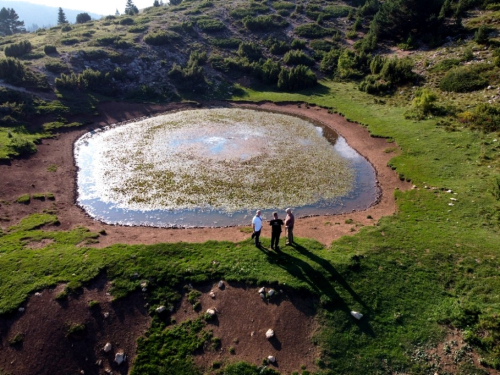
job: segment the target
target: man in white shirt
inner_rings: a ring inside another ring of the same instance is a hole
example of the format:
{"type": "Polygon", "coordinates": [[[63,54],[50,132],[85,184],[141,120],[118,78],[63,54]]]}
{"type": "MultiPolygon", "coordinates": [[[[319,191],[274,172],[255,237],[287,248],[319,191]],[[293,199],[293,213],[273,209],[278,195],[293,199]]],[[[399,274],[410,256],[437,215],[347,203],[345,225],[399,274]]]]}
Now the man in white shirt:
{"type": "Polygon", "coordinates": [[[254,238],[256,247],[260,247],[261,245],[260,241],[260,237],[262,226],[261,210],[257,210],[255,215],[252,220],[252,225],[253,231],[252,238],[254,238]]]}

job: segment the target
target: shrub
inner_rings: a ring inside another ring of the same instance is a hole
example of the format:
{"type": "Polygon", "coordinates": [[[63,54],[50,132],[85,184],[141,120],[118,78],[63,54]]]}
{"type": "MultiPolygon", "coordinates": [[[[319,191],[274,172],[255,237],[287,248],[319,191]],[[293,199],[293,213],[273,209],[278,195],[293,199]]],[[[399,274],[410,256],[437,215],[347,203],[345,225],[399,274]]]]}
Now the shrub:
{"type": "Polygon", "coordinates": [[[354,78],[363,76],[362,69],[362,61],[359,55],[358,55],[352,51],[345,49],[340,55],[338,60],[337,69],[338,76],[341,78],[356,77],[354,78]]]}
{"type": "Polygon", "coordinates": [[[274,41],[270,44],[269,49],[269,50],[272,54],[276,54],[280,55],[285,53],[289,51],[290,49],[289,43],[288,43],[284,41],[274,41]]]}
{"type": "Polygon", "coordinates": [[[66,38],[61,40],[61,44],[68,45],[73,45],[79,43],[79,39],[75,38],[66,38]]]}
{"type": "Polygon", "coordinates": [[[302,65],[311,66],[315,64],[315,61],[310,56],[306,55],[303,51],[299,50],[293,50],[286,53],[283,59],[284,63],[288,65],[302,65]]]}
{"type": "Polygon", "coordinates": [[[256,64],[254,71],[254,75],[262,81],[267,84],[275,84],[278,82],[280,71],[280,63],[276,62],[271,59],[267,59],[263,64],[256,64]]]}
{"type": "Polygon", "coordinates": [[[294,29],[295,34],[296,34],[301,37],[310,38],[320,38],[324,37],[333,33],[333,30],[324,28],[315,23],[309,23],[311,24],[306,24],[299,26],[294,29]]]}
{"type": "Polygon", "coordinates": [[[279,10],[283,10],[281,9],[287,10],[291,10],[296,8],[295,4],[288,2],[284,1],[280,1],[278,2],[274,2],[272,5],[274,9],[279,10]]]}
{"type": "Polygon", "coordinates": [[[45,67],[49,72],[59,74],[67,71],[68,69],[66,65],[58,61],[49,61],[45,63],[45,67]]]}
{"type": "Polygon", "coordinates": [[[84,12],[86,13],[79,13],[76,17],[76,23],[82,24],[87,22],[91,21],[91,17],[88,13],[84,12]]]}
{"type": "Polygon", "coordinates": [[[220,48],[238,48],[241,42],[243,42],[239,39],[235,38],[209,38],[208,40],[210,44],[211,44],[220,48]]]}
{"type": "Polygon", "coordinates": [[[120,39],[118,36],[109,36],[105,37],[101,37],[97,39],[96,40],[96,44],[100,46],[108,46],[113,44],[120,39]]]}
{"type": "Polygon", "coordinates": [[[252,61],[253,60],[257,60],[262,57],[262,50],[256,43],[250,42],[242,42],[239,46],[238,50],[237,52],[240,57],[245,57],[252,61]]]}
{"type": "Polygon", "coordinates": [[[480,66],[460,66],[448,71],[441,81],[439,86],[441,90],[452,92],[468,92],[478,90],[488,85],[488,80],[480,74],[484,68],[480,66]]]}
{"type": "Polygon", "coordinates": [[[278,15],[263,15],[255,17],[248,16],[243,19],[243,23],[246,28],[252,31],[268,31],[273,29],[286,27],[288,25],[288,21],[287,21],[282,17],[278,15]]]}
{"type": "Polygon", "coordinates": [[[32,51],[32,46],[30,42],[28,41],[20,41],[22,42],[12,44],[5,47],[4,52],[6,57],[19,57],[28,53],[32,51]]]}
{"type": "Polygon", "coordinates": [[[481,44],[488,44],[489,42],[489,32],[490,32],[489,28],[484,25],[481,25],[476,32],[474,36],[474,39],[476,43],[481,44]]]}
{"type": "Polygon", "coordinates": [[[316,51],[323,51],[327,52],[330,51],[333,46],[333,43],[323,39],[318,39],[316,40],[311,40],[309,44],[310,48],[316,51]]]}
{"type": "Polygon", "coordinates": [[[112,84],[113,73],[104,73],[100,71],[95,71],[91,69],[86,69],[80,74],[71,73],[71,75],[61,74],[60,78],[55,78],[55,85],[60,88],[67,89],[73,89],[88,90],[104,94],[113,94],[115,90],[112,84]]]}
{"type": "Polygon", "coordinates": [[[134,26],[129,28],[128,31],[128,32],[133,33],[141,33],[147,30],[148,28],[148,26],[146,25],[142,25],[140,26],[134,26]]]}
{"type": "Polygon", "coordinates": [[[361,91],[367,92],[368,93],[374,95],[380,94],[389,90],[391,85],[387,82],[381,80],[374,76],[368,76],[359,84],[358,89],[361,91]]]}
{"type": "Polygon", "coordinates": [[[415,78],[415,75],[412,70],[413,68],[413,64],[411,60],[407,58],[400,59],[396,58],[386,60],[381,70],[380,74],[384,79],[392,84],[398,84],[407,82],[415,78]]]}
{"type": "Polygon", "coordinates": [[[336,72],[338,64],[339,57],[341,51],[337,49],[332,49],[326,54],[324,56],[321,61],[320,65],[320,69],[322,72],[331,74],[336,72]]]}
{"type": "Polygon", "coordinates": [[[65,24],[67,25],[62,26],[61,29],[62,32],[68,32],[72,30],[73,28],[69,25],[65,24]]]}
{"type": "Polygon", "coordinates": [[[446,59],[441,61],[435,65],[430,69],[430,71],[435,72],[444,72],[448,71],[454,67],[460,65],[460,60],[452,58],[453,59],[446,59]]]}
{"type": "Polygon", "coordinates": [[[307,42],[303,40],[298,39],[294,39],[291,44],[291,47],[294,49],[304,49],[306,45],[307,42]]]}
{"type": "Polygon", "coordinates": [[[422,119],[436,111],[437,108],[435,104],[438,98],[438,97],[435,93],[428,89],[420,89],[415,93],[415,97],[412,102],[412,108],[417,118],[422,119]]]}
{"type": "Polygon", "coordinates": [[[117,17],[113,15],[109,15],[105,17],[105,20],[109,21],[111,20],[115,20],[116,18],[117,17]]]}
{"type": "Polygon", "coordinates": [[[294,91],[303,89],[315,86],[317,83],[317,78],[310,68],[303,65],[299,65],[290,69],[282,67],[278,78],[278,88],[287,91],[294,91]]]}
{"type": "Polygon", "coordinates": [[[375,55],[370,63],[370,68],[371,74],[379,74],[381,71],[387,59],[384,57],[380,55],[375,55]]]}
{"type": "Polygon", "coordinates": [[[168,75],[172,80],[176,81],[183,87],[191,89],[194,85],[200,87],[205,85],[205,80],[203,72],[203,68],[198,65],[206,63],[207,57],[205,52],[201,53],[197,51],[193,51],[190,55],[188,62],[184,68],[175,63],[172,68],[168,73],[168,75]]]}
{"type": "Polygon", "coordinates": [[[463,113],[458,115],[459,121],[465,124],[469,127],[473,129],[480,130],[484,132],[496,132],[500,131],[500,108],[498,105],[482,104],[477,105],[472,112],[467,111],[463,113]]]}
{"type": "Polygon", "coordinates": [[[220,20],[210,19],[206,18],[208,19],[202,19],[197,21],[196,23],[198,27],[202,30],[206,32],[215,32],[224,30],[226,28],[224,24],[220,20]]]}
{"type": "Polygon", "coordinates": [[[57,54],[57,50],[55,46],[51,45],[45,45],[44,48],[44,53],[47,55],[53,54],[57,54]]]}
{"type": "Polygon", "coordinates": [[[126,18],[120,19],[119,24],[122,25],[131,25],[135,23],[133,22],[135,22],[133,18],[129,17],[124,17],[126,18]]]}
{"type": "Polygon", "coordinates": [[[179,33],[193,33],[195,32],[193,23],[189,21],[184,21],[186,22],[171,24],[173,25],[169,26],[169,29],[175,31],[179,33]]]}
{"type": "Polygon", "coordinates": [[[256,13],[257,12],[253,9],[245,7],[237,7],[229,12],[230,16],[234,18],[241,19],[242,19],[248,16],[254,16],[256,13]]]}
{"type": "Polygon", "coordinates": [[[169,43],[180,38],[180,35],[174,32],[170,31],[161,30],[159,31],[147,34],[144,38],[144,42],[150,45],[157,46],[161,46],[169,43]]]}
{"type": "Polygon", "coordinates": [[[31,198],[30,194],[23,194],[16,199],[16,203],[25,204],[29,204],[31,200],[31,198]]]}
{"type": "Polygon", "coordinates": [[[352,8],[348,6],[330,5],[331,6],[326,6],[323,10],[324,14],[325,12],[327,16],[329,18],[337,18],[344,17],[348,16],[348,15],[352,8]]]}
{"type": "Polygon", "coordinates": [[[0,59],[0,79],[4,79],[8,83],[25,87],[43,90],[48,90],[50,87],[47,82],[46,77],[35,73],[26,68],[19,60],[12,58],[0,59]]]}

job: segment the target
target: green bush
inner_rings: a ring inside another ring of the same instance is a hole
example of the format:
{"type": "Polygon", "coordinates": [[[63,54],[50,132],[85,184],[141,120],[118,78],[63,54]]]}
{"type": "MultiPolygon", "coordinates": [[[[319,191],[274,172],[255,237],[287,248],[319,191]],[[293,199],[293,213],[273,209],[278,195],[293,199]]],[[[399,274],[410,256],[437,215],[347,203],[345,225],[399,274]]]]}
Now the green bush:
{"type": "Polygon", "coordinates": [[[133,33],[141,33],[149,29],[147,25],[138,25],[136,26],[130,27],[128,30],[128,32],[133,33]]]}
{"type": "Polygon", "coordinates": [[[449,59],[446,59],[441,61],[435,65],[430,69],[430,71],[435,72],[446,72],[453,68],[454,67],[460,65],[460,60],[453,58],[449,59]]]}
{"type": "Polygon", "coordinates": [[[61,44],[66,45],[73,45],[79,43],[79,39],[75,38],[66,38],[61,40],[61,44]]]}
{"type": "Polygon", "coordinates": [[[330,29],[324,28],[315,23],[310,23],[299,26],[294,29],[295,34],[301,37],[310,38],[321,38],[333,34],[334,30],[330,29]]]}
{"type": "Polygon", "coordinates": [[[270,42],[269,48],[269,52],[273,54],[276,54],[281,55],[289,51],[290,49],[289,43],[285,41],[272,40],[274,41],[270,42]]]}
{"type": "Polygon", "coordinates": [[[383,79],[384,79],[392,84],[399,84],[408,82],[414,79],[415,75],[412,70],[414,66],[412,61],[407,58],[400,59],[396,58],[386,60],[380,72],[383,79]]]}
{"type": "Polygon", "coordinates": [[[107,36],[105,37],[101,37],[96,39],[96,44],[100,46],[106,46],[113,45],[116,41],[120,40],[120,37],[118,36],[107,36]]]}
{"type": "Polygon", "coordinates": [[[181,23],[175,23],[169,26],[169,29],[179,33],[188,33],[192,34],[195,33],[194,26],[192,22],[188,21],[185,21],[181,23]]]}
{"type": "Polygon", "coordinates": [[[114,94],[115,90],[112,80],[114,73],[104,73],[100,71],[95,71],[91,69],[86,69],[80,74],[71,73],[71,75],[61,74],[60,78],[55,79],[55,86],[62,89],[72,89],[70,90],[78,89],[84,91],[92,91],[108,95],[114,94]]]}
{"type": "Polygon", "coordinates": [[[352,8],[348,6],[334,5],[329,5],[331,6],[326,6],[323,10],[323,11],[327,16],[329,18],[337,18],[344,17],[348,16],[348,15],[352,8]]]}
{"type": "Polygon", "coordinates": [[[481,74],[484,69],[482,66],[460,66],[448,71],[441,81],[439,86],[441,90],[451,92],[468,92],[482,89],[488,85],[488,80],[481,74]]]}
{"type": "Polygon", "coordinates": [[[284,1],[280,1],[272,3],[272,7],[277,10],[290,10],[295,9],[296,5],[293,3],[288,2],[284,1]]]}
{"type": "Polygon", "coordinates": [[[437,109],[436,104],[438,97],[435,93],[428,89],[420,89],[415,93],[415,97],[412,102],[412,111],[414,115],[417,119],[423,119],[429,115],[433,114],[437,109]]]}
{"type": "Polygon", "coordinates": [[[488,27],[484,25],[481,25],[476,32],[474,36],[474,39],[476,43],[481,44],[488,44],[489,42],[489,35],[490,31],[488,27]]]}
{"type": "Polygon", "coordinates": [[[491,105],[486,103],[484,104],[480,104],[473,109],[472,113],[467,111],[459,115],[459,120],[470,128],[477,130],[480,130],[484,132],[496,132],[500,131],[500,107],[497,105],[491,105]]]}
{"type": "Polygon", "coordinates": [[[29,53],[32,49],[32,44],[28,41],[20,41],[22,42],[12,44],[5,47],[4,52],[6,57],[19,57],[29,53]]]}
{"type": "Polygon", "coordinates": [[[240,57],[245,57],[249,59],[251,61],[255,61],[261,58],[262,56],[262,50],[258,44],[251,42],[242,42],[239,46],[238,50],[237,52],[240,57]]]}
{"type": "Polygon", "coordinates": [[[290,69],[282,67],[278,78],[278,88],[287,91],[294,91],[303,89],[315,86],[317,83],[317,78],[316,76],[309,67],[303,65],[299,65],[290,69]]]}
{"type": "Polygon", "coordinates": [[[51,45],[45,45],[44,48],[44,53],[47,55],[53,54],[57,54],[57,50],[55,46],[51,45]]]}
{"type": "Polygon", "coordinates": [[[294,39],[291,44],[291,48],[294,49],[304,49],[307,43],[306,41],[298,39],[294,39]]]}
{"type": "Polygon", "coordinates": [[[241,19],[242,19],[248,16],[253,16],[257,13],[254,9],[246,7],[239,7],[232,9],[229,13],[230,16],[234,18],[241,19]]]}
{"type": "Polygon", "coordinates": [[[238,362],[233,364],[229,364],[224,370],[224,375],[279,375],[279,373],[272,369],[266,366],[262,368],[243,362],[238,362]]]}
{"type": "Polygon", "coordinates": [[[338,76],[341,78],[359,78],[363,76],[363,62],[361,57],[357,54],[351,50],[345,49],[340,55],[338,60],[337,69],[338,76]]]}
{"type": "Polygon", "coordinates": [[[379,79],[375,76],[368,76],[363,79],[363,81],[359,84],[358,89],[368,93],[374,95],[380,94],[389,90],[391,86],[390,83],[383,81],[379,79]]]}
{"type": "Polygon", "coordinates": [[[315,63],[314,59],[309,56],[302,51],[300,50],[291,50],[285,54],[283,60],[285,64],[290,65],[300,65],[313,66],[315,63]]]}
{"type": "Polygon", "coordinates": [[[371,74],[375,75],[380,73],[383,67],[387,60],[384,56],[379,55],[375,55],[371,61],[370,64],[370,68],[371,74]]]}
{"type": "Polygon", "coordinates": [[[176,81],[178,85],[183,88],[188,88],[190,89],[195,86],[199,88],[205,88],[205,80],[203,72],[203,68],[199,65],[205,64],[207,60],[206,52],[193,51],[190,55],[188,62],[184,68],[175,63],[172,68],[168,73],[168,75],[172,80],[176,81]]]}
{"type": "Polygon", "coordinates": [[[62,32],[68,32],[72,30],[73,28],[69,25],[65,24],[67,25],[62,26],[61,29],[62,32]]]}
{"type": "Polygon", "coordinates": [[[215,19],[210,19],[206,18],[208,19],[201,19],[196,21],[197,26],[203,31],[208,32],[216,32],[224,30],[226,28],[224,24],[220,21],[215,19]]]}
{"type": "Polygon", "coordinates": [[[248,16],[243,19],[243,23],[246,28],[252,31],[268,31],[274,29],[286,27],[289,23],[283,17],[273,14],[275,15],[262,15],[255,17],[248,16]]]}
{"type": "Polygon", "coordinates": [[[338,62],[341,51],[337,49],[333,49],[324,55],[320,63],[320,71],[321,71],[328,74],[332,74],[336,72],[338,64],[338,62]]]}
{"type": "Polygon", "coordinates": [[[49,72],[59,74],[67,71],[68,69],[68,67],[64,64],[59,61],[49,61],[45,63],[45,67],[49,72]]]}
{"type": "Polygon", "coordinates": [[[16,138],[12,138],[9,147],[13,152],[13,154],[21,156],[33,154],[37,152],[37,148],[35,144],[31,141],[27,139],[19,137],[14,137],[16,138]]]}
{"type": "Polygon", "coordinates": [[[120,19],[119,24],[122,25],[131,25],[135,23],[133,22],[135,22],[133,18],[129,17],[124,17],[126,18],[120,19]]]}
{"type": "Polygon", "coordinates": [[[159,31],[147,34],[144,38],[144,42],[150,45],[157,46],[161,46],[172,42],[172,41],[180,39],[180,35],[174,32],[166,30],[161,30],[159,31]]]}
{"type": "Polygon", "coordinates": [[[4,79],[8,83],[34,89],[46,90],[50,89],[50,87],[45,76],[33,72],[26,68],[19,60],[12,58],[0,59],[0,79],[4,79]]]}
{"type": "Polygon", "coordinates": [[[272,59],[268,59],[262,64],[257,64],[254,68],[254,75],[262,81],[267,84],[276,84],[278,81],[281,68],[279,63],[272,60],[272,59]]]}
{"type": "Polygon", "coordinates": [[[334,45],[333,44],[333,43],[323,39],[319,39],[315,40],[311,40],[309,44],[310,48],[316,51],[323,51],[327,52],[331,50],[334,45]]]}
{"type": "Polygon", "coordinates": [[[241,42],[242,42],[241,39],[233,38],[209,38],[208,40],[210,44],[220,48],[238,48],[241,42]]]}

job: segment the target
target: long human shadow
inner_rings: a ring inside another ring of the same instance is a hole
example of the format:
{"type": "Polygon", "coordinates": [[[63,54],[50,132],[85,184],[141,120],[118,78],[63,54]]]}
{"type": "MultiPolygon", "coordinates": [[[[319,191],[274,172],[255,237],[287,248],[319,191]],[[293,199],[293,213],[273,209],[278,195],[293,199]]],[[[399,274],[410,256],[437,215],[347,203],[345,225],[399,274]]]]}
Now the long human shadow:
{"type": "Polygon", "coordinates": [[[336,282],[342,286],[345,290],[349,292],[354,299],[367,310],[370,308],[364,303],[360,297],[350,286],[342,277],[329,261],[318,256],[308,250],[304,247],[298,244],[294,243],[293,246],[298,252],[305,256],[319,265],[329,273],[336,282]]]}
{"type": "MultiPolygon", "coordinates": [[[[327,303],[323,306],[326,310],[331,311],[338,309],[342,311],[351,318],[350,311],[352,311],[321,271],[316,270],[308,263],[288,253],[282,251],[272,252],[262,247],[258,248],[267,256],[270,262],[283,269],[298,279],[303,281],[309,285],[319,296],[324,295],[330,298],[331,303],[327,303]]],[[[371,336],[375,335],[366,317],[365,319],[359,320],[352,319],[362,332],[371,336]]]]}

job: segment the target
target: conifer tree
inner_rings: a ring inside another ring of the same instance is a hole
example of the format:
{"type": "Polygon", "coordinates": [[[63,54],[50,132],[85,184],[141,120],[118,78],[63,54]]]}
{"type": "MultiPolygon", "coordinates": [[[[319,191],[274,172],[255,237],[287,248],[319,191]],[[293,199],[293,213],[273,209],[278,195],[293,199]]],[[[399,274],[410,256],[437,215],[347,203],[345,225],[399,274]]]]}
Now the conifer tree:
{"type": "Polygon", "coordinates": [[[124,13],[128,15],[133,15],[139,13],[139,11],[137,7],[135,5],[132,0],[127,0],[125,11],[124,13]]]}
{"type": "Polygon", "coordinates": [[[153,6],[155,7],[159,7],[160,5],[159,1],[158,0],[154,0],[153,6]]]}
{"type": "Polygon", "coordinates": [[[62,8],[60,7],[59,6],[58,15],[58,25],[69,23],[68,22],[66,18],[65,14],[62,8]]]}
{"type": "Polygon", "coordinates": [[[6,35],[10,35],[16,33],[25,32],[24,21],[19,21],[19,17],[14,9],[8,8],[3,7],[0,11],[0,32],[6,35]]]}

